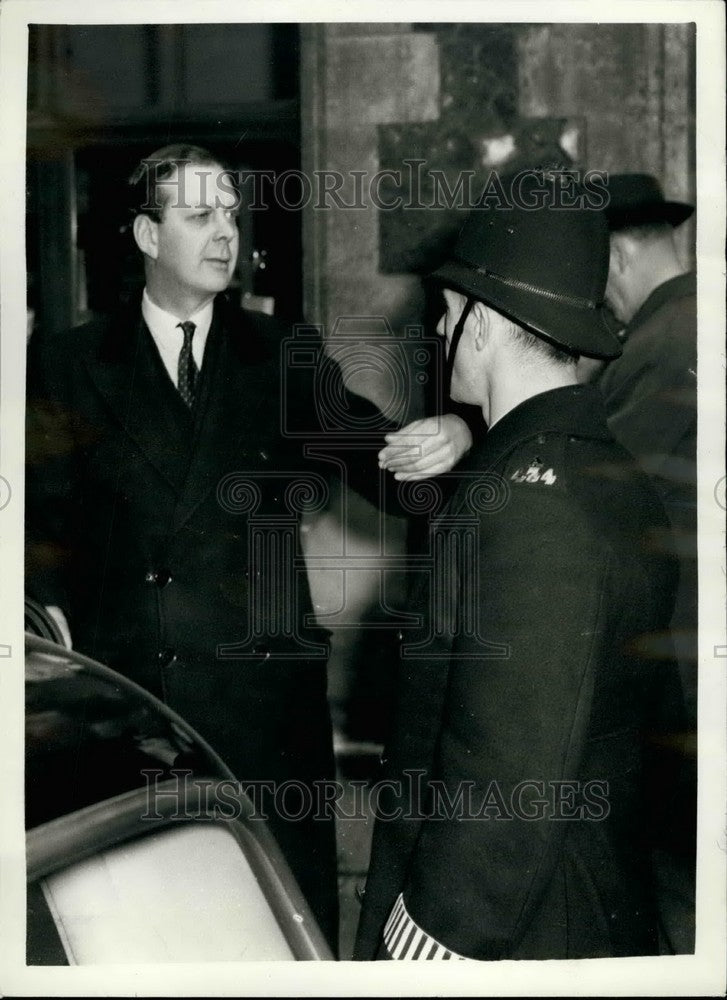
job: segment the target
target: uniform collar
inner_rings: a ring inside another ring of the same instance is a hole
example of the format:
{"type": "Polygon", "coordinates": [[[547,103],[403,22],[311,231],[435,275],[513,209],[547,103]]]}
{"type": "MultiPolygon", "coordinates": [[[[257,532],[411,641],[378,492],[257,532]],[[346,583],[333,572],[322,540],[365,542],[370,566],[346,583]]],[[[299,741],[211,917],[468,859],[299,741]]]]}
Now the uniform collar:
{"type": "Polygon", "coordinates": [[[696,272],[687,272],[664,282],[655,289],[651,293],[626,326],[626,337],[631,330],[640,326],[665,303],[669,301],[696,295],[696,272]]]}
{"type": "Polygon", "coordinates": [[[600,391],[596,386],[579,384],[552,389],[533,396],[518,405],[502,417],[483,438],[480,447],[472,450],[478,452],[478,464],[484,459],[489,463],[521,441],[539,434],[552,433],[562,433],[581,438],[609,439],[611,435],[607,425],[606,415],[600,391]]]}

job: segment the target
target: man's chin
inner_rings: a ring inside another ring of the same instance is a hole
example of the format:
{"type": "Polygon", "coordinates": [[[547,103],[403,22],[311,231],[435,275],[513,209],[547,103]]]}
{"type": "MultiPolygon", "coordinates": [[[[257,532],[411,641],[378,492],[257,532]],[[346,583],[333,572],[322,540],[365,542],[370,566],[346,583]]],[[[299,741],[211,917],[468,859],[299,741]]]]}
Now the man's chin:
{"type": "Polygon", "coordinates": [[[225,291],[230,286],[232,275],[220,275],[218,278],[210,280],[205,283],[204,291],[211,294],[217,294],[225,291]]]}

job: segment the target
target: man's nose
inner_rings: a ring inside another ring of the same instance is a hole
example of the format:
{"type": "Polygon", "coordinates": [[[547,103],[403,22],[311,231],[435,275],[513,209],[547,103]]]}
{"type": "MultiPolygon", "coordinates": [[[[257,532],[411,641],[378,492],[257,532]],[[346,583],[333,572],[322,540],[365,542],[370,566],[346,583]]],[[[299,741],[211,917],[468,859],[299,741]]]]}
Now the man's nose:
{"type": "Polygon", "coordinates": [[[237,227],[234,219],[229,216],[226,209],[217,209],[216,214],[216,228],[215,237],[220,239],[233,240],[237,235],[237,227]]]}

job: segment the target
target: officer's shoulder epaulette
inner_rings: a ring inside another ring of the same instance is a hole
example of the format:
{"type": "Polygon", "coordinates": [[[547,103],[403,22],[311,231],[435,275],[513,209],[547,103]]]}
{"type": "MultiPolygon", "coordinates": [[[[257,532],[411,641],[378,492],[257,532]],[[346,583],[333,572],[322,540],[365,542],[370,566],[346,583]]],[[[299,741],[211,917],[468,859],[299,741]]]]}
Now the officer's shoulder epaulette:
{"type": "Polygon", "coordinates": [[[565,436],[559,433],[549,433],[545,432],[520,441],[504,459],[501,475],[512,486],[519,486],[542,489],[564,488],[566,479],[565,436]]]}

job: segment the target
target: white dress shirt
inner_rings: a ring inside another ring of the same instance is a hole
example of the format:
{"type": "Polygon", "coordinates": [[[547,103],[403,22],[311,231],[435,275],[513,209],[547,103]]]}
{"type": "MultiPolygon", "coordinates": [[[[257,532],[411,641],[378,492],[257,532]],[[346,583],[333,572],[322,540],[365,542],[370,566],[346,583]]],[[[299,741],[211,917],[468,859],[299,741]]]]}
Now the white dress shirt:
{"type": "MultiPolygon", "coordinates": [[[[182,330],[178,325],[182,320],[153,303],[144,288],[142,299],[142,316],[150,331],[164,365],[174,385],[178,389],[178,363],[184,335],[182,330]]],[[[199,370],[201,370],[205,346],[213,315],[213,299],[194,314],[186,318],[195,324],[195,331],[192,341],[192,354],[199,370]]]]}

